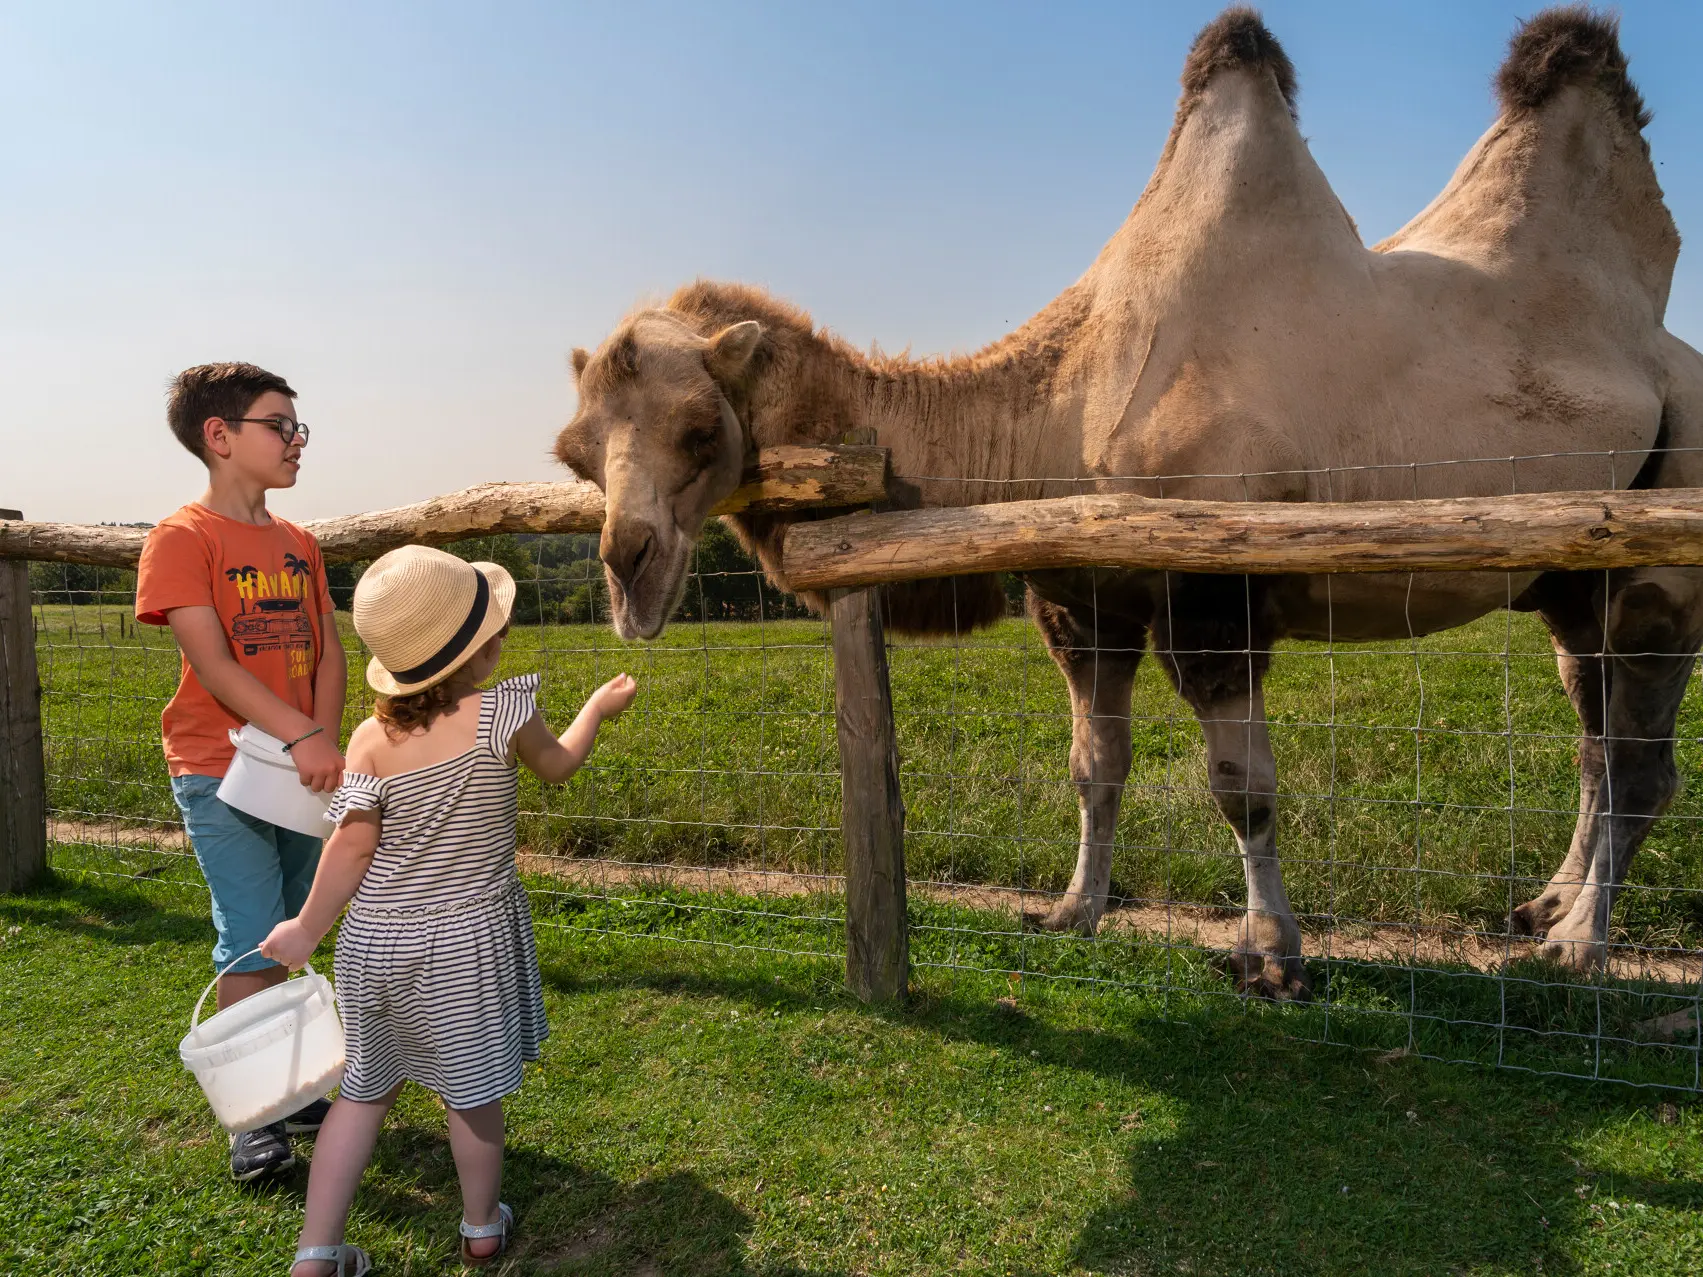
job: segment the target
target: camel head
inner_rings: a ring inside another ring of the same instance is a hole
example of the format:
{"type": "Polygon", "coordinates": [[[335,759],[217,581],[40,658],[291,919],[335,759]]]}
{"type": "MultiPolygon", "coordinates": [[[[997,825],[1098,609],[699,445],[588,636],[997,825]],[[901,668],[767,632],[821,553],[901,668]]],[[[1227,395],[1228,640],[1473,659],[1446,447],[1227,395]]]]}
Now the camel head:
{"type": "Polygon", "coordinates": [[[607,505],[600,548],[609,590],[614,628],[622,639],[655,638],[684,594],[694,545],[712,508],[737,488],[750,447],[744,430],[728,399],[728,390],[746,372],[763,331],[756,321],[735,322],[704,336],[668,310],[644,310],[628,318],[594,353],[576,348],[572,358],[579,394],[579,410],[558,436],[554,453],[564,465],[604,490],[607,505]]]}

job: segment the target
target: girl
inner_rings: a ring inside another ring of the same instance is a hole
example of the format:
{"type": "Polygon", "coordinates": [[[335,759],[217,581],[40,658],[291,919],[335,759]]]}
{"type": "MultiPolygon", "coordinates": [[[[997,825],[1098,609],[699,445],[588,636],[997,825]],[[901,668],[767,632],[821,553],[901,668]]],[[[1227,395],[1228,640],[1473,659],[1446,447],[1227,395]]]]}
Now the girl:
{"type": "Polygon", "coordinates": [[[304,964],[347,904],[335,954],[336,989],[347,1036],[347,1063],[341,1090],[318,1135],[293,1277],[359,1277],[372,1269],[365,1251],[343,1242],[348,1213],[386,1113],[409,1078],[442,1096],[464,1204],[462,1262],[481,1267],[505,1250],[515,1219],[499,1200],[503,1138],[502,1098],[520,1087],[524,1062],[538,1059],[547,1031],[528,900],[516,873],[517,758],[546,783],[563,782],[586,761],[600,727],[629,707],[637,687],[624,673],[598,689],[559,740],[547,728],[533,703],[540,676],[531,674],[478,690],[497,666],[514,598],[515,582],[500,565],[464,562],[439,550],[409,545],[375,560],[356,587],[354,627],[372,653],[367,679],[378,695],[374,713],[350,737],[345,777],[326,816],[335,826],[301,915],[274,928],[262,953],[294,970],[304,964]]]}

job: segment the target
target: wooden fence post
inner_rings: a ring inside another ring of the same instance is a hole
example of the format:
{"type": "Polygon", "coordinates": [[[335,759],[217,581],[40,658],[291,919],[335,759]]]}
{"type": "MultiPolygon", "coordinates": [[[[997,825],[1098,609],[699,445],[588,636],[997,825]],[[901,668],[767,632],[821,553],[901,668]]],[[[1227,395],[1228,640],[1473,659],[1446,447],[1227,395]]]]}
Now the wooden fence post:
{"type": "Polygon", "coordinates": [[[847,891],[847,981],[855,995],[867,1002],[901,999],[907,991],[909,970],[904,847],[904,813],[879,589],[836,590],[829,594],[835,676],[836,718],[842,780],[842,823],[847,891]]]}
{"type": "MultiPolygon", "coordinates": [[[[0,892],[18,892],[28,887],[46,866],[46,797],[40,698],[28,563],[21,561],[0,561],[0,892]]],[[[19,511],[0,510],[0,518],[22,519],[19,511]]]]}

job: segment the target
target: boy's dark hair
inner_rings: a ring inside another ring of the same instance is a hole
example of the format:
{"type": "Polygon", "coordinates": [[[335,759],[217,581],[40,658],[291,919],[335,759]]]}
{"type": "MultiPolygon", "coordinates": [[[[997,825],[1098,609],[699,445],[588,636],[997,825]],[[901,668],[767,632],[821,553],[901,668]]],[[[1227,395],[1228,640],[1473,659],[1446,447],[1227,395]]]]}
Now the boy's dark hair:
{"type": "Polygon", "coordinates": [[[207,459],[202,426],[207,419],[217,417],[229,420],[240,418],[261,395],[275,390],[294,400],[296,392],[280,377],[254,365],[240,362],[224,362],[196,366],[183,371],[174,378],[168,397],[167,418],[172,432],[183,446],[204,463],[207,459]]]}

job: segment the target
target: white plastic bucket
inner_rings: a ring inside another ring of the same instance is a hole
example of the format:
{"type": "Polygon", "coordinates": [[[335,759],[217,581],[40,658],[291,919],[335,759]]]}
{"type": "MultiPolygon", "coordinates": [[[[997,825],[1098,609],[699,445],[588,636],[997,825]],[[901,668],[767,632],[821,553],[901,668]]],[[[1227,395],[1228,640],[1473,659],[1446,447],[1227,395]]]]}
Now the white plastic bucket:
{"type": "Polygon", "coordinates": [[[345,1040],[330,981],[306,966],[301,977],[262,990],[198,1023],[201,1007],[219,980],[217,975],[195,1004],[189,1033],[180,1041],[180,1058],[195,1076],[220,1123],[234,1135],[275,1122],[326,1095],[342,1081],[345,1062],[345,1040]]]}
{"type": "Polygon", "coordinates": [[[250,723],[228,734],[237,751],[217,792],[217,797],[233,808],[286,829],[323,838],[331,831],[325,817],[331,795],[317,793],[302,784],[294,763],[283,748],[283,743],[250,723]]]}

